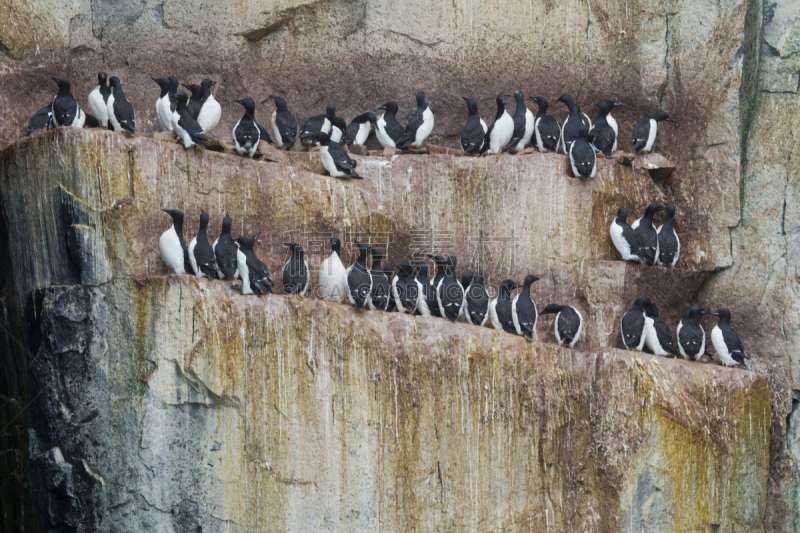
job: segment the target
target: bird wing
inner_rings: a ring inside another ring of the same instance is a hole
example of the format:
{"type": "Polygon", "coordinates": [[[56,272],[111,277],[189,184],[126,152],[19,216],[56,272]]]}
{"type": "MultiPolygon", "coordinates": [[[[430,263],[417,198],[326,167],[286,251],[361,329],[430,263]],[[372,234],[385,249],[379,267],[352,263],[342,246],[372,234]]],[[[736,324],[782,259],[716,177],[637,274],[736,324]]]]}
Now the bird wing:
{"type": "Polygon", "coordinates": [[[466,152],[474,155],[479,151],[484,140],[485,134],[479,120],[477,118],[474,120],[468,120],[462,129],[461,134],[461,143],[462,149],[466,152]]]}
{"type": "Polygon", "coordinates": [[[30,119],[28,123],[28,131],[27,135],[30,135],[34,130],[46,128],[52,113],[52,102],[37,111],[30,119]]]}
{"type": "Polygon", "coordinates": [[[659,343],[666,351],[674,355],[678,355],[675,347],[671,331],[668,325],[664,321],[659,318],[655,318],[653,326],[656,332],[659,343]]]}
{"type": "Polygon", "coordinates": [[[267,129],[260,125],[261,124],[256,123],[257,128],[258,127],[260,134],[260,140],[264,140],[265,141],[269,144],[273,144],[273,142],[271,138],[267,129]]]}
{"type": "Polygon", "coordinates": [[[403,135],[397,143],[398,148],[403,148],[415,140],[417,131],[422,125],[424,121],[423,117],[424,109],[418,108],[407,124],[403,135]]]}
{"type": "Polygon", "coordinates": [[[742,356],[746,357],[742,341],[736,333],[730,328],[719,328],[722,329],[723,339],[731,354],[738,352],[742,354],[742,356]]]}
{"type": "Polygon", "coordinates": [[[634,127],[632,132],[633,144],[633,149],[637,151],[645,146],[648,140],[650,124],[649,119],[646,117],[638,122],[634,127]]]}
{"type": "Polygon", "coordinates": [[[318,115],[306,119],[302,124],[300,128],[300,137],[301,141],[315,141],[316,134],[320,133],[325,120],[325,115],[318,115]]]}
{"type": "Polygon", "coordinates": [[[584,172],[588,175],[591,171],[592,166],[595,164],[596,156],[593,148],[588,142],[578,139],[574,141],[570,150],[570,157],[583,176],[584,172]]]}
{"type": "Polygon", "coordinates": [[[345,133],[345,143],[348,145],[354,143],[360,127],[360,124],[353,122],[347,126],[345,133]]]}
{"type": "Polygon", "coordinates": [[[643,313],[634,309],[630,309],[623,317],[622,322],[622,329],[624,337],[624,342],[627,347],[637,347],[644,332],[645,318],[643,313]]]}
{"type": "Polygon", "coordinates": [[[612,126],[602,124],[595,127],[590,135],[592,137],[591,141],[595,148],[600,151],[609,156],[615,139],[615,135],[612,126]]]}
{"type": "Polygon", "coordinates": [[[293,145],[297,132],[297,124],[295,119],[288,111],[277,114],[275,122],[278,127],[284,142],[287,146],[293,145]]]}
{"type": "Polygon", "coordinates": [[[575,336],[581,324],[580,318],[576,312],[570,308],[565,308],[561,313],[560,319],[558,323],[558,329],[559,333],[563,339],[574,339],[575,336]]]}
{"type": "Polygon", "coordinates": [[[135,113],[132,104],[124,98],[122,94],[119,98],[115,97],[113,106],[115,115],[122,128],[132,133],[135,133],[135,113]]]}
{"type": "Polygon", "coordinates": [[[546,115],[539,121],[539,131],[544,145],[548,150],[555,151],[557,150],[561,134],[561,129],[556,120],[552,116],[546,115]]]}

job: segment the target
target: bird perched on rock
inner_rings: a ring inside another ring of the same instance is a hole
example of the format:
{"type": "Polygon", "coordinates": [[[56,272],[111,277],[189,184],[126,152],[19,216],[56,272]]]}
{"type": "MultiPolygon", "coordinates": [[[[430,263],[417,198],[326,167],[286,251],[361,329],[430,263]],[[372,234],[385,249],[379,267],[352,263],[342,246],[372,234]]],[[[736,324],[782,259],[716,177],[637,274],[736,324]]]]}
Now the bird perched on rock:
{"type": "Polygon", "coordinates": [[[68,80],[54,77],[51,78],[57,83],[58,88],[58,92],[52,103],[50,121],[48,124],[48,131],[60,126],[70,126],[79,128],[83,127],[85,120],[85,114],[78,104],[71,92],[70,84],[68,80]]]}
{"type": "Polygon", "coordinates": [[[204,79],[201,83],[201,105],[196,120],[206,134],[210,133],[218,124],[221,117],[221,106],[216,100],[211,92],[211,86],[216,85],[215,81],[208,79],[204,79]]]}
{"type": "Polygon", "coordinates": [[[417,282],[414,276],[415,267],[407,262],[403,262],[396,265],[398,269],[398,274],[392,279],[392,294],[397,310],[402,313],[414,314],[419,298],[419,290],[417,282]]]}
{"type": "Polygon", "coordinates": [[[287,294],[299,294],[301,297],[305,295],[309,285],[309,271],[307,262],[304,258],[304,251],[301,245],[296,243],[284,243],[284,246],[288,247],[292,255],[285,264],[282,273],[283,291],[287,294]]]}
{"type": "Polygon", "coordinates": [[[113,130],[119,132],[126,131],[132,135],[135,133],[135,113],[132,104],[127,100],[121,87],[121,82],[117,76],[110,77],[111,92],[107,101],[108,118],[113,130]]]}
{"type": "Polygon", "coordinates": [[[588,130],[585,126],[581,124],[577,138],[569,145],[569,158],[572,170],[574,176],[586,180],[595,178],[596,172],[596,155],[594,149],[588,140],[588,130]]]}
{"type": "Polygon", "coordinates": [[[416,94],[417,109],[409,121],[405,129],[405,133],[399,142],[397,147],[400,149],[415,148],[420,148],[431,133],[434,126],[434,116],[425,99],[425,93],[421,91],[416,94]]]}
{"type": "Polygon", "coordinates": [[[468,323],[481,326],[485,325],[489,315],[489,296],[483,283],[484,277],[476,274],[468,288],[465,288],[465,316],[468,323]]]}
{"type": "Polygon", "coordinates": [[[468,323],[466,300],[466,296],[472,280],[476,274],[472,271],[463,272],[460,282],[464,294],[460,314],[458,320],[462,322],[468,323]]]}
{"type": "Polygon", "coordinates": [[[379,142],[384,148],[388,146],[395,148],[397,147],[397,143],[405,134],[405,130],[396,118],[396,114],[398,110],[397,104],[393,101],[389,101],[377,109],[384,111],[383,115],[376,121],[376,136],[379,142]]]}
{"type": "Polygon", "coordinates": [[[416,279],[419,292],[416,313],[423,316],[434,316],[431,309],[438,308],[438,301],[436,297],[436,290],[431,284],[428,275],[428,266],[425,262],[416,263],[416,270],[417,272],[416,279]]]}
{"type": "Polygon", "coordinates": [[[188,102],[187,103],[187,110],[190,116],[196,121],[202,106],[202,90],[200,85],[194,84],[182,84],[182,86],[189,90],[191,94],[188,102]]]}
{"type": "Polygon", "coordinates": [[[391,297],[391,288],[389,278],[382,268],[381,264],[383,257],[383,253],[381,249],[377,247],[370,247],[369,251],[372,257],[372,263],[370,273],[372,282],[371,289],[367,305],[370,310],[386,311],[391,297]]]}
{"type": "Polygon", "coordinates": [[[295,142],[295,138],[297,133],[297,123],[294,117],[289,111],[286,103],[284,99],[278,96],[271,95],[270,97],[275,101],[276,106],[276,110],[272,115],[271,123],[276,145],[280,148],[284,148],[287,150],[291,150],[295,142]]]}
{"type": "Polygon", "coordinates": [[[611,113],[613,112],[614,108],[623,106],[625,105],[615,99],[611,98],[605,100],[601,102],[606,104],[609,110],[606,116],[606,120],[613,130],[615,135],[615,142],[613,146],[612,151],[617,149],[617,142],[619,134],[618,124],[616,120],[611,113]]]}
{"type": "Polygon", "coordinates": [[[364,145],[369,137],[371,129],[371,125],[376,127],[377,119],[376,115],[370,111],[354,118],[352,122],[346,127],[346,144],[351,147],[353,144],[364,145]]]}
{"type": "Polygon", "coordinates": [[[243,106],[245,111],[241,119],[237,122],[232,131],[233,138],[237,153],[242,156],[246,154],[251,158],[254,156],[261,138],[260,130],[255,120],[255,103],[250,97],[233,101],[243,106]]]}
{"type": "Polygon", "coordinates": [[[600,112],[596,122],[590,133],[589,138],[594,148],[597,152],[603,153],[606,158],[610,158],[612,153],[616,148],[617,141],[614,129],[608,122],[608,118],[610,110],[607,101],[602,101],[598,106],[600,112]]]}
{"type": "Polygon", "coordinates": [[[658,233],[653,222],[653,216],[664,207],[657,203],[652,203],[646,209],[643,217],[636,220],[631,226],[637,235],[640,248],[640,255],[648,265],[655,265],[659,254],[659,242],[658,233]]]}
{"type": "Polygon", "coordinates": [[[587,135],[592,126],[590,119],[586,114],[581,112],[580,108],[574,101],[571,95],[564,93],[558,100],[566,105],[569,109],[569,113],[562,127],[561,133],[562,147],[565,154],[569,154],[569,150],[572,144],[579,136],[582,126],[586,128],[587,135]]]}
{"type": "Polygon", "coordinates": [[[442,317],[446,318],[452,322],[456,322],[460,314],[464,301],[464,290],[456,278],[455,273],[455,269],[457,265],[457,258],[454,256],[449,256],[446,263],[445,274],[436,287],[436,294],[440,313],[442,317]]]}
{"type": "Polygon", "coordinates": [[[336,108],[335,104],[332,100],[327,104],[325,114],[315,116],[308,118],[301,124],[299,137],[302,145],[307,148],[317,144],[316,136],[320,133],[327,133],[334,142],[339,142],[341,135],[341,122],[338,126],[334,126],[332,121],[336,119],[343,120],[339,117],[335,117],[336,108]],[[338,133],[339,138],[337,138],[334,132],[338,133]]]}
{"type": "MultiPolygon", "coordinates": [[[[428,253],[428,256],[434,263],[436,267],[436,272],[431,284],[436,293],[439,283],[445,275],[446,270],[447,258],[443,256],[435,256],[428,253]]],[[[440,317],[442,316],[440,312],[437,299],[437,303],[430,310],[432,316],[440,317]]]]}
{"type": "Polygon", "coordinates": [[[700,323],[700,318],[704,311],[698,306],[694,306],[687,310],[685,317],[678,325],[676,332],[680,354],[686,359],[692,361],[699,361],[705,353],[705,333],[703,328],[700,323]]]}
{"type": "Polygon", "coordinates": [[[164,262],[177,274],[183,274],[192,271],[188,251],[183,236],[183,227],[184,215],[180,210],[174,209],[164,210],[172,219],[172,225],[160,236],[159,243],[159,248],[164,262]]]}
{"type": "Polygon", "coordinates": [[[533,282],[537,281],[539,278],[532,275],[527,275],[524,280],[522,291],[516,295],[512,302],[512,321],[517,334],[523,336],[528,340],[533,340],[536,332],[536,324],[538,316],[536,306],[530,296],[530,288],[533,282]]]}
{"type": "Polygon", "coordinates": [[[678,260],[680,255],[680,241],[674,229],[673,224],[676,211],[676,207],[672,204],[668,203],[664,206],[667,213],[667,218],[664,224],[657,229],[659,253],[656,264],[664,266],[674,267],[678,260]]]}
{"type": "Polygon", "coordinates": [[[497,111],[494,123],[488,129],[485,136],[485,140],[480,153],[490,152],[492,154],[500,154],[503,148],[508,144],[512,137],[514,130],[514,122],[512,118],[505,109],[506,101],[505,96],[498,96],[496,100],[497,106],[497,111]]]}
{"type": "Polygon", "coordinates": [[[177,101],[174,96],[177,92],[178,79],[174,76],[168,79],[166,78],[159,78],[151,77],[159,86],[161,90],[159,97],[156,101],[156,114],[163,131],[173,131],[172,120],[172,114],[177,106],[177,101]],[[175,92],[172,92],[173,83],[175,86],[175,92]]]}
{"type": "Polygon", "coordinates": [[[617,250],[625,261],[635,261],[641,263],[645,262],[641,255],[639,237],[627,222],[628,212],[626,208],[622,207],[617,211],[617,216],[613,219],[609,230],[612,242],[617,250]]]}
{"type": "Polygon", "coordinates": [[[745,353],[741,339],[733,330],[730,325],[731,314],[729,309],[725,308],[720,308],[713,312],[706,312],[711,315],[719,317],[718,324],[712,329],[711,336],[711,340],[715,350],[724,365],[728,367],[738,365],[745,366],[745,359],[751,359],[745,353]]]}
{"type": "Polygon", "coordinates": [[[370,247],[364,243],[356,243],[356,246],[359,250],[359,255],[356,261],[347,269],[346,282],[346,291],[348,302],[353,305],[358,309],[364,308],[367,304],[369,300],[372,286],[372,276],[366,265],[367,255],[370,247]]]}
{"type": "Polygon", "coordinates": [[[98,72],[98,84],[90,93],[88,99],[88,104],[91,111],[97,119],[101,126],[108,128],[108,116],[107,101],[110,95],[110,89],[107,82],[107,74],[104,72],[98,72]]]}
{"type": "Polygon", "coordinates": [[[545,97],[529,97],[538,104],[539,109],[534,121],[534,128],[536,147],[541,152],[557,152],[561,136],[561,128],[558,123],[553,117],[546,114],[548,107],[548,102],[545,97]]]}
{"type": "Polygon", "coordinates": [[[358,179],[362,179],[356,171],[357,162],[351,158],[342,146],[330,139],[327,133],[318,133],[315,138],[320,145],[319,153],[321,162],[331,177],[346,177],[358,179]]]}
{"type": "Polygon", "coordinates": [[[573,349],[579,339],[582,331],[582,316],[576,308],[570,306],[555,304],[549,304],[541,313],[541,315],[551,314],[555,314],[554,329],[555,336],[559,345],[566,346],[573,349]]]}
{"type": "Polygon", "coordinates": [[[341,240],[334,236],[330,241],[332,252],[321,264],[319,272],[319,282],[322,299],[327,301],[341,303],[343,300],[346,289],[346,280],[347,274],[340,257],[341,240]]]}
{"type": "Polygon", "coordinates": [[[216,279],[216,269],[213,249],[207,237],[207,229],[209,222],[209,215],[203,210],[200,217],[200,226],[198,234],[189,244],[188,250],[190,261],[194,274],[199,277],[206,277],[210,279],[216,279]]]}
{"type": "Polygon", "coordinates": [[[29,120],[27,132],[26,136],[31,135],[35,130],[47,128],[50,122],[52,114],[52,102],[39,109],[29,120]]]}
{"type": "Polygon", "coordinates": [[[231,235],[232,220],[227,211],[223,219],[221,233],[212,246],[217,275],[219,279],[235,279],[237,276],[238,259],[237,261],[238,248],[231,235]]]}
{"type": "Polygon", "coordinates": [[[503,152],[517,152],[523,150],[530,141],[534,131],[534,114],[525,106],[523,93],[519,91],[514,92],[516,104],[515,112],[513,117],[514,129],[511,139],[503,149],[503,152]]]}
{"type": "Polygon", "coordinates": [[[635,153],[650,152],[652,149],[657,136],[658,123],[663,121],[670,122],[675,122],[665,111],[659,111],[658,112],[643,118],[634,126],[632,134],[633,140],[633,144],[632,148],[635,153]]]}
{"type": "Polygon", "coordinates": [[[621,323],[621,331],[623,343],[627,349],[641,352],[645,344],[646,338],[645,325],[646,323],[645,308],[652,303],[648,297],[644,296],[637,299],[632,306],[623,316],[621,323]]]}
{"type": "Polygon", "coordinates": [[[188,95],[182,92],[176,93],[177,106],[175,110],[172,114],[172,125],[174,130],[182,142],[184,149],[187,150],[196,144],[203,145],[204,141],[212,140],[208,136],[204,134],[202,128],[189,114],[186,107],[188,100],[188,95]]]}
{"type": "Polygon", "coordinates": [[[645,330],[645,340],[647,348],[655,355],[661,356],[678,355],[674,344],[671,331],[669,327],[658,315],[658,309],[652,302],[644,307],[646,319],[645,330]]]}
{"type": "Polygon", "coordinates": [[[383,264],[383,271],[386,276],[390,281],[390,295],[387,306],[386,312],[393,312],[397,311],[396,304],[392,291],[391,287],[393,286],[393,274],[395,265],[390,263],[383,264]]]}
{"type": "Polygon", "coordinates": [[[480,154],[484,145],[488,128],[485,122],[479,117],[477,103],[473,98],[462,97],[467,104],[468,112],[468,118],[461,131],[460,145],[465,153],[475,156],[480,154]]]}
{"type": "Polygon", "coordinates": [[[520,286],[512,280],[504,280],[499,287],[498,297],[492,300],[489,305],[489,318],[492,325],[495,329],[514,334],[516,334],[516,329],[513,321],[511,292],[520,286]]]}
{"type": "Polygon", "coordinates": [[[238,265],[237,269],[239,276],[242,280],[242,295],[254,294],[259,297],[265,294],[271,294],[273,285],[268,267],[257,257],[253,249],[256,242],[261,232],[247,237],[240,237],[234,242],[238,245],[237,258],[238,265]]]}

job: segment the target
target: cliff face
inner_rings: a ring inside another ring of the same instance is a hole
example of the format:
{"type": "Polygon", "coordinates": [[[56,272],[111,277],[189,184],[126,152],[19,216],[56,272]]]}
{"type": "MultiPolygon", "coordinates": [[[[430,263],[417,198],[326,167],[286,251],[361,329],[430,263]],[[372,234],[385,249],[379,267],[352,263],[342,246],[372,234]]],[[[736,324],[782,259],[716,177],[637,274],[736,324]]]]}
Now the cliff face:
{"type": "Polygon", "coordinates": [[[677,3],[445,4],[336,1],[308,3],[82,2],[68,4],[7,2],[0,20],[3,65],[0,98],[8,114],[0,123],[5,149],[0,157],[0,243],[3,365],[2,504],[5,530],[81,531],[410,530],[598,531],[645,530],[795,531],[800,483],[794,370],[798,345],[797,237],[797,13],[789,3],[677,3]],[[51,95],[49,75],[67,72],[82,105],[99,66],[122,77],[143,131],[153,130],[155,87],[148,76],[174,72],[187,82],[207,76],[216,79],[224,118],[215,136],[225,138],[241,112],[230,100],[250,93],[263,120],[271,113],[268,94],[284,94],[298,118],[317,113],[331,97],[347,119],[393,97],[410,116],[415,91],[425,88],[437,118],[434,142],[453,145],[465,115],[460,95],[477,96],[485,119],[492,115],[494,96],[519,88],[554,99],[568,90],[591,115],[591,103],[613,95],[627,104],[618,115],[624,148],[635,120],[662,105],[679,123],[663,129],[657,145],[678,167],[669,179],[653,181],[646,172],[601,159],[597,179],[587,184],[567,178],[566,157],[540,154],[472,159],[446,155],[356,156],[364,181],[351,183],[320,176],[316,155],[271,153],[260,162],[208,151],[185,152],[174,143],[102,132],[60,130],[17,141],[23,123],[51,95]],[[243,298],[227,283],[169,276],[157,250],[157,237],[169,224],[162,207],[186,211],[188,236],[194,236],[201,207],[212,215],[212,239],[226,210],[234,217],[234,234],[263,231],[257,250],[278,281],[288,237],[305,243],[313,269],[329,236],[366,237],[387,248],[392,261],[441,248],[458,256],[463,267],[484,271],[490,284],[535,272],[534,301],[571,303],[584,312],[586,331],[575,352],[553,346],[552,321],[543,318],[537,342],[438,319],[358,312],[346,306],[281,296],[243,298]],[[754,373],[619,351],[619,320],[633,298],[648,293],[672,326],[689,304],[729,307],[754,363],[754,373]],[[677,269],[636,267],[617,261],[607,237],[608,223],[619,204],[637,213],[655,199],[677,204],[683,255],[677,269]]]}

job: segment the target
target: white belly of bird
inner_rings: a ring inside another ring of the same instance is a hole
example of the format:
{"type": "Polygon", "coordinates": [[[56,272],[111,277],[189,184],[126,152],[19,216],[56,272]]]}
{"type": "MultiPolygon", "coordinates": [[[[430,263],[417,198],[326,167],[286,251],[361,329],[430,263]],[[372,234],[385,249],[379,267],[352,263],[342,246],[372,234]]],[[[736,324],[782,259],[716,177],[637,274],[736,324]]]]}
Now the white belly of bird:
{"type": "Polygon", "coordinates": [[[427,108],[423,113],[423,124],[418,128],[415,137],[415,141],[411,146],[420,147],[427,138],[428,138],[432,131],[434,126],[434,116],[430,108],[427,108]]]}
{"type": "Polygon", "coordinates": [[[715,350],[721,361],[728,367],[740,364],[732,358],[724,339],[721,329],[716,325],[711,332],[711,340],[715,350]]]}
{"type": "Polygon", "coordinates": [[[249,280],[249,270],[247,267],[245,254],[239,250],[237,250],[237,266],[238,264],[237,273],[242,281],[242,294],[245,295],[253,294],[252,288],[251,288],[249,280]]]}
{"type": "Polygon", "coordinates": [[[670,355],[660,344],[656,330],[654,326],[654,321],[652,318],[646,317],[644,330],[645,334],[645,342],[647,347],[657,356],[665,356],[670,355]]]}
{"type": "Polygon", "coordinates": [[[157,115],[164,131],[172,131],[173,129],[171,117],[172,115],[172,110],[168,94],[165,98],[160,98],[156,103],[156,107],[157,115]]]}
{"type": "Polygon", "coordinates": [[[506,111],[495,123],[490,138],[490,144],[489,151],[494,154],[500,154],[502,150],[508,143],[513,135],[514,126],[513,119],[506,111]]]}
{"type": "Polygon", "coordinates": [[[494,329],[502,331],[503,329],[501,325],[496,312],[496,307],[499,299],[494,299],[489,303],[488,314],[489,318],[494,329]]]}
{"type": "Polygon", "coordinates": [[[418,292],[417,309],[421,315],[426,317],[431,316],[430,310],[427,304],[427,299],[421,282],[416,281],[418,292]]]}
{"type": "Polygon", "coordinates": [[[88,98],[88,104],[92,112],[103,127],[107,127],[108,121],[108,112],[105,100],[100,92],[100,86],[98,85],[90,94],[88,98]]]}
{"type": "Polygon", "coordinates": [[[354,144],[358,144],[362,145],[366,143],[370,132],[370,122],[366,122],[359,125],[358,131],[355,137],[354,144]]]}
{"type": "MultiPolygon", "coordinates": [[[[677,247],[675,255],[672,262],[669,266],[674,267],[678,260],[680,255],[680,241],[677,234],[673,228],[673,234],[676,241],[677,247]]],[[[659,235],[663,226],[659,226],[656,230],[659,235]]],[[[660,259],[657,259],[657,265],[667,266],[661,263],[660,259]]]]}
{"type": "Polygon", "coordinates": [[[338,170],[332,157],[330,154],[327,146],[321,146],[319,152],[321,161],[323,165],[332,177],[339,177],[347,175],[343,171],[338,170]]]}
{"type": "Polygon", "coordinates": [[[184,128],[180,127],[179,123],[180,115],[176,112],[172,112],[172,125],[174,130],[182,140],[183,147],[187,149],[195,144],[190,135],[184,128]]]}
{"type": "Polygon", "coordinates": [[[395,141],[387,134],[385,130],[386,122],[382,115],[377,121],[376,136],[383,147],[389,146],[396,147],[395,141]]]}
{"type": "Polygon", "coordinates": [[[520,325],[517,313],[517,303],[520,295],[516,295],[512,301],[512,321],[515,329],[518,335],[522,336],[523,332],[520,325]]]}
{"type": "Polygon", "coordinates": [[[78,106],[77,112],[72,124],[73,127],[82,128],[84,125],[86,116],[84,111],[78,106]]]}
{"type": "Polygon", "coordinates": [[[159,240],[159,246],[162,257],[166,264],[177,274],[181,274],[185,273],[184,266],[184,259],[183,250],[173,224],[167,231],[162,234],[159,240]]]}
{"type": "Polygon", "coordinates": [[[322,299],[326,301],[341,303],[343,300],[346,288],[346,270],[337,253],[333,253],[321,263],[319,274],[319,282],[322,299]]]}
{"type": "Polygon", "coordinates": [[[209,95],[208,99],[203,104],[197,118],[198,123],[206,134],[211,132],[218,124],[221,116],[221,105],[214,99],[213,95],[209,95]]]}
{"type": "Polygon", "coordinates": [[[278,127],[276,123],[276,118],[277,112],[273,112],[271,120],[272,129],[276,144],[279,147],[283,147],[283,143],[281,135],[278,127]]]}
{"type": "Polygon", "coordinates": [[[113,111],[113,105],[115,100],[112,92],[112,94],[108,96],[107,105],[107,112],[109,117],[109,121],[113,128],[113,130],[117,132],[122,131],[121,125],[116,118],[113,111]]]}
{"type": "Polygon", "coordinates": [[[330,135],[330,139],[335,142],[339,143],[341,141],[342,135],[342,130],[335,126],[330,126],[331,130],[330,135]]]}
{"type": "Polygon", "coordinates": [[[519,151],[523,150],[527,144],[531,141],[533,134],[535,119],[533,114],[530,110],[526,110],[525,121],[525,128],[524,133],[522,138],[517,145],[516,150],[519,151]]]}
{"type": "Polygon", "coordinates": [[[645,152],[650,152],[652,149],[656,138],[657,130],[657,121],[653,119],[650,119],[650,126],[648,134],[648,138],[645,146],[643,150],[645,152]]]}
{"type": "Polygon", "coordinates": [[[402,301],[397,286],[398,277],[396,275],[392,281],[391,287],[392,295],[395,301],[396,306],[399,312],[404,313],[410,313],[412,310],[407,309],[402,305],[402,301]]]}
{"type": "Polygon", "coordinates": [[[628,261],[631,257],[631,252],[630,245],[624,237],[622,227],[617,224],[615,219],[611,225],[609,230],[611,239],[613,244],[624,260],[628,261]]]}
{"type": "MultiPolygon", "coordinates": [[[[484,136],[488,130],[488,126],[487,125],[483,119],[480,119],[480,123],[484,133],[484,136]]],[[[486,142],[485,137],[481,143],[480,151],[481,150],[482,150],[486,142]]]]}
{"type": "Polygon", "coordinates": [[[614,117],[609,113],[606,118],[608,123],[613,130],[615,135],[612,150],[614,152],[617,148],[617,139],[619,134],[618,131],[618,124],[614,117]]]}
{"type": "Polygon", "coordinates": [[[195,275],[199,277],[204,277],[204,274],[199,270],[198,266],[194,252],[197,242],[196,237],[192,239],[188,248],[188,252],[190,263],[195,275]]]}

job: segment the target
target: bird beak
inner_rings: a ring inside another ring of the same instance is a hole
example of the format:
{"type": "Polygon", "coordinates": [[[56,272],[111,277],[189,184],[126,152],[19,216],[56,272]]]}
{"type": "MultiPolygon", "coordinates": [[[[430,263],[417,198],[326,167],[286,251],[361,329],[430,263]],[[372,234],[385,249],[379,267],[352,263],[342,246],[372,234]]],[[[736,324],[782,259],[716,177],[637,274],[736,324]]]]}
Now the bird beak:
{"type": "Polygon", "coordinates": [[[519,284],[515,283],[512,285],[512,289],[516,289],[520,287],[519,284]]]}
{"type": "Polygon", "coordinates": [[[703,310],[702,313],[703,314],[717,316],[719,316],[719,313],[715,312],[707,311],[703,310]]]}
{"type": "Polygon", "coordinates": [[[291,249],[295,248],[293,243],[284,243],[284,246],[289,247],[291,249]]]}
{"type": "Polygon", "coordinates": [[[387,110],[386,105],[383,105],[379,107],[378,106],[377,110],[387,110]]]}
{"type": "Polygon", "coordinates": [[[151,77],[151,81],[152,80],[157,82],[157,78],[153,77],[151,77]]]}
{"type": "Polygon", "coordinates": [[[624,104],[620,102],[614,102],[613,106],[616,107],[620,107],[624,106],[624,104]]]}
{"type": "Polygon", "coordinates": [[[467,97],[463,97],[462,95],[462,99],[466,102],[468,99],[467,97]]]}
{"type": "Polygon", "coordinates": [[[668,117],[664,120],[668,122],[675,123],[676,121],[669,117],[668,117]]]}
{"type": "Polygon", "coordinates": [[[212,86],[216,84],[217,82],[212,80],[210,84],[212,86]]]}
{"type": "Polygon", "coordinates": [[[242,104],[242,101],[237,99],[238,100],[233,100],[234,103],[242,104]]]}

